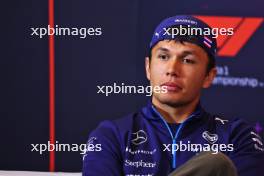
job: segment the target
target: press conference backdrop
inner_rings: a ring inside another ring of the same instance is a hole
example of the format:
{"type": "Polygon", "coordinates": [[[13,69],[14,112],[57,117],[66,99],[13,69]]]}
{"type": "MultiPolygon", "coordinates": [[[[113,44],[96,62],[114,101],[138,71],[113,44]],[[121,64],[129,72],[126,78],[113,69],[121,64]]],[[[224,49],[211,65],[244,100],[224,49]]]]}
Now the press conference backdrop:
{"type": "MultiPolygon", "coordinates": [[[[99,35],[75,36],[55,36],[55,86],[55,106],[55,139],[58,143],[71,144],[85,144],[89,134],[102,120],[115,119],[134,111],[145,105],[150,97],[140,94],[112,94],[108,96],[98,93],[98,86],[118,84],[133,85],[148,85],[144,69],[144,58],[148,52],[148,45],[155,27],[164,18],[178,14],[187,14],[199,16],[215,26],[230,26],[234,28],[234,35],[219,39],[220,45],[217,59],[218,73],[213,86],[203,92],[202,104],[208,111],[222,115],[228,118],[239,117],[249,121],[263,136],[264,114],[263,108],[264,90],[264,66],[263,50],[264,32],[263,28],[264,6],[264,1],[258,0],[245,1],[213,0],[198,1],[194,0],[179,1],[161,0],[121,0],[109,1],[105,0],[89,1],[76,0],[72,1],[65,1],[59,0],[54,2],[54,23],[57,27],[78,28],[99,28],[99,35]]],[[[28,170],[49,171],[49,152],[40,153],[32,150],[32,144],[47,144],[50,139],[49,109],[51,105],[49,101],[50,95],[49,89],[50,81],[49,75],[50,67],[49,56],[50,49],[49,36],[32,35],[32,28],[47,28],[49,23],[48,19],[49,13],[48,1],[6,1],[2,3],[1,26],[2,31],[1,40],[1,89],[1,127],[0,170],[28,170]]],[[[55,152],[55,171],[81,171],[82,163],[82,155],[78,152],[69,152],[55,152]]]]}

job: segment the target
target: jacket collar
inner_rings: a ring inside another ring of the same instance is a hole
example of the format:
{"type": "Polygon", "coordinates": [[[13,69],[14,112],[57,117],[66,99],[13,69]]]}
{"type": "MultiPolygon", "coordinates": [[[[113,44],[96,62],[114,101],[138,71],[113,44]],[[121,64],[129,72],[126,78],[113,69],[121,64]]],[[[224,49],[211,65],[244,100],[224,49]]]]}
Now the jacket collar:
{"type": "MultiPolygon", "coordinates": [[[[156,109],[152,103],[152,102],[153,101],[149,100],[146,106],[142,108],[142,112],[144,115],[144,117],[150,120],[161,120],[160,117],[160,116],[162,117],[161,115],[156,109]]],[[[202,118],[204,113],[205,113],[204,109],[202,108],[200,102],[199,102],[195,110],[188,118],[191,117],[197,119],[198,119],[202,118]]]]}

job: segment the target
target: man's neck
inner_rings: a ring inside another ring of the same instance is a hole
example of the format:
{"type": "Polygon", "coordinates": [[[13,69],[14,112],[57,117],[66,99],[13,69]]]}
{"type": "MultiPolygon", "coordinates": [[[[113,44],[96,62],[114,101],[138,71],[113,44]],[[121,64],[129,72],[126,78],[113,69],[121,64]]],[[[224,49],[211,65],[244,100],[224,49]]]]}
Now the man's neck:
{"type": "Polygon", "coordinates": [[[185,120],[194,112],[196,108],[198,103],[199,103],[199,99],[196,100],[186,105],[178,106],[172,106],[165,104],[163,104],[158,101],[154,99],[152,99],[152,102],[155,107],[158,111],[164,118],[168,123],[181,123],[185,120]]]}

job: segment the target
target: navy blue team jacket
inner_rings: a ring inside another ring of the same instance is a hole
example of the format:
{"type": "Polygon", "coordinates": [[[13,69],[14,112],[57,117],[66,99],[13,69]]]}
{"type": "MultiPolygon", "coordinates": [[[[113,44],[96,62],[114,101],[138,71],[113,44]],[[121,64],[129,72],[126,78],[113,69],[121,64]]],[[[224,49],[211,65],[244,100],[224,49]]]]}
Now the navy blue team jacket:
{"type": "Polygon", "coordinates": [[[190,159],[193,156],[201,151],[221,152],[225,154],[232,160],[236,167],[239,176],[264,176],[264,148],[261,137],[255,131],[255,130],[241,119],[235,119],[229,120],[207,113],[199,104],[194,113],[186,119],[183,123],[177,124],[168,124],[151,103],[150,101],[147,106],[142,108],[139,112],[134,113],[122,118],[112,121],[104,121],[89,135],[89,139],[87,143],[87,150],[83,158],[83,176],[90,176],[163,176],[167,175],[190,159]],[[197,147],[191,147],[191,144],[195,146],[197,147]]]}

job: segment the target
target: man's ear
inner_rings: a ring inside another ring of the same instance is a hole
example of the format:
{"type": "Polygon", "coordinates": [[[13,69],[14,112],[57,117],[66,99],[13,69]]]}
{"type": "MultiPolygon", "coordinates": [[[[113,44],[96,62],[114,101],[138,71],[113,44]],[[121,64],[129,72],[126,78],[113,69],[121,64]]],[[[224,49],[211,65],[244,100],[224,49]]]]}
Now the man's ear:
{"type": "Polygon", "coordinates": [[[145,66],[146,76],[149,81],[150,79],[150,59],[151,58],[147,57],[145,59],[145,66]]]}
{"type": "Polygon", "coordinates": [[[211,85],[217,73],[217,70],[215,66],[214,68],[213,68],[208,72],[210,73],[207,73],[206,77],[203,83],[203,88],[209,88],[211,85]]]}

